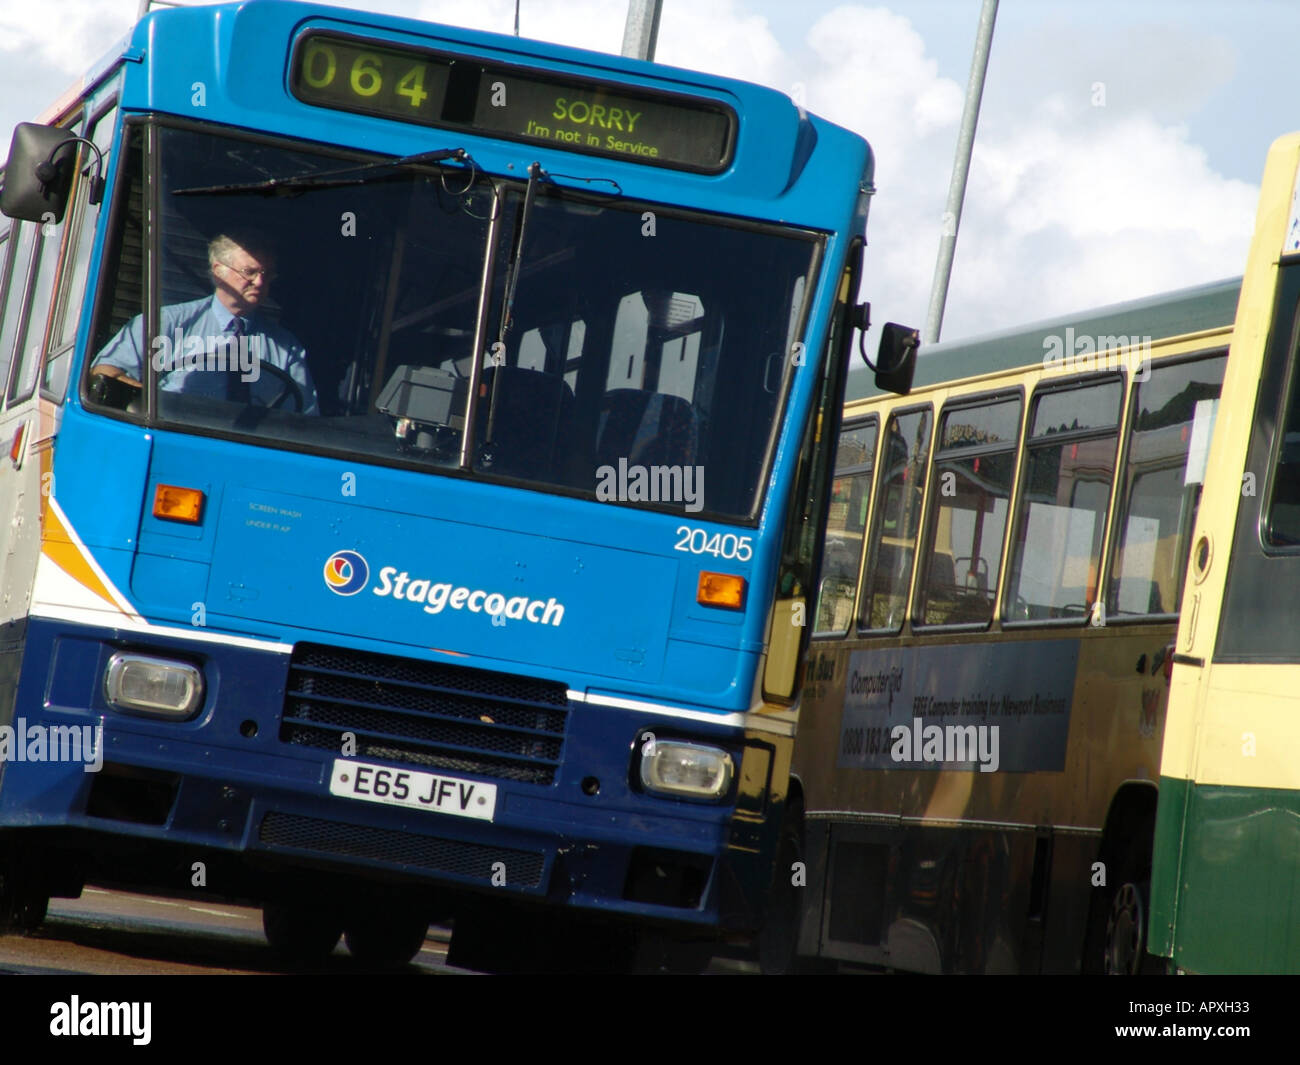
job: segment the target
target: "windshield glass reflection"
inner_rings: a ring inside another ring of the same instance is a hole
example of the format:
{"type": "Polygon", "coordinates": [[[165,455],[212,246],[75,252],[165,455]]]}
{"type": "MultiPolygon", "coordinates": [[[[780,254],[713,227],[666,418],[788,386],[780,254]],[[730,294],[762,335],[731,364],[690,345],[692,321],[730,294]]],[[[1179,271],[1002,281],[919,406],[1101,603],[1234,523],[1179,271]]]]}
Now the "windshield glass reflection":
{"type": "Polygon", "coordinates": [[[550,486],[611,502],[733,517],[749,517],[760,501],[765,465],[787,379],[795,351],[820,241],[813,234],[740,224],[584,193],[539,180],[525,213],[525,181],[493,182],[461,155],[445,165],[381,167],[335,177],[349,161],[299,148],[163,127],[161,143],[159,328],[146,337],[139,267],[144,245],[142,193],[130,195],[111,249],[120,269],[104,272],[114,286],[98,323],[88,381],[89,402],[135,411],[144,409],[140,387],[153,387],[158,420],[172,427],[252,437],[257,441],[550,486]],[[503,323],[507,280],[513,273],[511,314],[503,323]]]}

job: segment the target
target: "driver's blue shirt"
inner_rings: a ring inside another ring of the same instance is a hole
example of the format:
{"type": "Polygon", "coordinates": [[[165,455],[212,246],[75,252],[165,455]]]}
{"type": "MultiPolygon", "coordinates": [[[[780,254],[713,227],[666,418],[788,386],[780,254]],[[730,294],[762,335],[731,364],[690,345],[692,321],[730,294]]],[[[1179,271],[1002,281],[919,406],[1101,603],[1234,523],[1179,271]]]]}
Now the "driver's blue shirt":
{"type": "MultiPolygon", "coordinates": [[[[235,316],[214,296],[160,308],[160,331],[152,346],[152,357],[162,390],[221,399],[227,398],[227,365],[236,365],[240,376],[247,384],[252,402],[267,406],[289,387],[278,374],[261,372],[261,361],[286,372],[302,390],[303,414],[319,415],[317,395],[306,361],[305,349],[290,332],[268,322],[257,312],[241,317],[238,327],[231,327],[235,316]]],[[[96,357],[92,365],[115,366],[136,380],[143,380],[143,319],[139,314],[128,322],[96,357]]],[[[292,395],[280,404],[281,408],[293,412],[298,405],[292,395]]]]}

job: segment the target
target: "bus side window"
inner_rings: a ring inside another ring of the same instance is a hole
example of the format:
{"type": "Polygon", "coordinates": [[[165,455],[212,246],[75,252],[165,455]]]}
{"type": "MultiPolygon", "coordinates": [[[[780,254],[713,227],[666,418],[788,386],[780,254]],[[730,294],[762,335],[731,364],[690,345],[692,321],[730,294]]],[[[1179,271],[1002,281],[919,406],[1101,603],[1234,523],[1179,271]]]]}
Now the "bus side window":
{"type": "Polygon", "coordinates": [[[915,545],[922,514],[930,440],[931,410],[926,409],[891,415],[884,437],[880,460],[882,467],[873,519],[870,562],[864,582],[863,607],[858,620],[859,628],[895,632],[901,629],[909,591],[915,545]]]}
{"type": "Polygon", "coordinates": [[[1276,465],[1272,474],[1265,526],[1265,543],[1270,546],[1288,547],[1300,544],[1300,375],[1293,370],[1290,396],[1279,420],[1282,439],[1276,446],[1276,465]]]}
{"type": "Polygon", "coordinates": [[[1108,615],[1173,614],[1179,610],[1186,565],[1204,477],[1207,452],[1227,356],[1211,357],[1154,368],[1149,380],[1135,385],[1127,458],[1123,475],[1116,548],[1107,605],[1108,615]]]}
{"type": "Polygon", "coordinates": [[[10,221],[7,217],[0,216],[0,326],[3,326],[4,310],[7,302],[6,296],[10,279],[13,254],[15,247],[10,221]]]}
{"type": "Polygon", "coordinates": [[[924,571],[915,621],[918,625],[988,624],[992,618],[1012,486],[1020,424],[1021,403],[1017,397],[944,411],[932,479],[934,498],[925,542],[929,562],[924,571]]]}
{"type": "Polygon", "coordinates": [[[0,313],[0,396],[8,382],[16,346],[22,343],[32,261],[40,227],[33,222],[15,223],[9,242],[11,246],[7,269],[7,289],[0,313]]]}
{"type": "Polygon", "coordinates": [[[128,123],[123,133],[123,154],[119,160],[116,196],[119,202],[116,225],[107,233],[99,269],[100,287],[96,296],[94,315],[83,373],[88,374],[94,357],[123,326],[143,310],[145,255],[143,174],[143,125],[128,123]]]}
{"type": "Polygon", "coordinates": [[[1040,392],[1035,396],[1022,490],[1016,520],[1004,618],[1010,621],[1087,618],[1097,593],[1098,570],[1116,457],[1117,429],[1123,383],[1113,377],[1092,385],[1040,392]]]}
{"type": "Polygon", "coordinates": [[[769,616],[768,644],[762,687],[764,698],[793,699],[802,680],[802,665],[811,632],[805,614],[812,597],[817,549],[822,545],[813,533],[826,509],[832,481],[834,455],[830,445],[837,424],[836,409],[843,394],[842,361],[845,333],[840,330],[848,315],[842,308],[830,337],[822,367],[817,405],[810,412],[803,433],[789,511],[786,517],[775,596],[769,616]]]}
{"type": "Polygon", "coordinates": [[[10,403],[28,398],[33,392],[43,350],[46,330],[49,321],[55,280],[59,263],[60,244],[64,235],[64,225],[45,225],[38,227],[35,251],[35,270],[30,288],[31,294],[28,300],[28,321],[21,337],[17,339],[16,368],[11,377],[8,396],[10,403]]]}
{"type": "Polygon", "coordinates": [[[814,630],[817,634],[846,632],[850,626],[856,594],[869,505],[870,489],[878,427],[874,420],[843,429],[839,438],[822,561],[820,586],[814,630]]]}
{"type": "MultiPolygon", "coordinates": [[[[86,295],[90,256],[102,204],[89,205],[90,175],[95,172],[95,155],[83,146],[81,150],[82,166],[75,195],[74,208],[65,224],[70,227],[64,245],[64,261],[41,385],[42,393],[59,403],[65,394],[73,347],[86,295]]],[[[86,134],[100,150],[107,164],[118,109],[114,106],[90,118],[94,125],[86,134]]]]}

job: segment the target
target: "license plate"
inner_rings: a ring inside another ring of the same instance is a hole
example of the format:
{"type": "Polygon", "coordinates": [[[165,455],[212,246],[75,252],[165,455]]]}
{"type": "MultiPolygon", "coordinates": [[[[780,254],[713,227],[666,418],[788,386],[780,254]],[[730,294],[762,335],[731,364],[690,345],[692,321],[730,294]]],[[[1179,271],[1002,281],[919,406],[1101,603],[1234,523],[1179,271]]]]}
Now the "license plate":
{"type": "Polygon", "coordinates": [[[333,766],[329,792],[336,796],[476,819],[493,821],[497,791],[495,785],[419,771],[397,769],[390,767],[340,759],[335,759],[333,766]]]}

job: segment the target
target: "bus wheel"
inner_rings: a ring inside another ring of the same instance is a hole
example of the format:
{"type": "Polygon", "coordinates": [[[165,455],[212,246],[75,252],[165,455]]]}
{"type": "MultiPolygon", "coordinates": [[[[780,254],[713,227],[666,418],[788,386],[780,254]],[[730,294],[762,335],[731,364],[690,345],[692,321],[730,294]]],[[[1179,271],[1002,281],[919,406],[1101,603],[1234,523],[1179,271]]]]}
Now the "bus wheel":
{"type": "Polygon", "coordinates": [[[712,961],[716,944],[711,940],[695,940],[647,931],[639,934],[635,940],[636,950],[630,971],[637,974],[657,974],[698,975],[704,973],[712,961]]]}
{"type": "Polygon", "coordinates": [[[1147,908],[1143,898],[1149,897],[1149,884],[1138,885],[1131,882],[1124,882],[1115,894],[1107,920],[1105,967],[1107,975],[1133,975],[1138,972],[1145,945],[1147,908]]]}
{"type": "Polygon", "coordinates": [[[34,931],[44,922],[50,898],[42,883],[34,876],[0,865],[0,932],[14,932],[22,934],[34,931]]]}
{"type": "Polygon", "coordinates": [[[427,913],[420,909],[399,907],[389,911],[371,911],[351,918],[345,925],[346,942],[350,952],[361,964],[379,968],[397,967],[407,964],[419,953],[428,932],[429,920],[427,913]]]}
{"type": "Polygon", "coordinates": [[[1151,855],[1154,836],[1154,818],[1148,820],[1130,838],[1122,859],[1115,868],[1115,884],[1105,909],[1104,937],[1102,941],[1102,971],[1109,975],[1136,975],[1159,974],[1165,971],[1163,960],[1148,953],[1148,923],[1150,908],[1151,855]]]}
{"type": "Polygon", "coordinates": [[[803,910],[803,889],[795,884],[794,875],[796,865],[803,862],[801,818],[788,812],[783,820],[776,851],[774,874],[763,923],[757,937],[757,950],[760,969],[766,975],[782,975],[794,973],[800,970],[796,952],[803,910]]]}
{"type": "Polygon", "coordinates": [[[263,908],[263,926],[266,937],[273,950],[287,961],[302,964],[321,964],[330,956],[342,935],[342,924],[338,918],[325,911],[313,908],[267,902],[263,908]]]}

